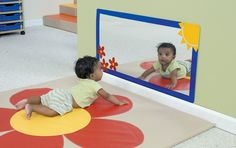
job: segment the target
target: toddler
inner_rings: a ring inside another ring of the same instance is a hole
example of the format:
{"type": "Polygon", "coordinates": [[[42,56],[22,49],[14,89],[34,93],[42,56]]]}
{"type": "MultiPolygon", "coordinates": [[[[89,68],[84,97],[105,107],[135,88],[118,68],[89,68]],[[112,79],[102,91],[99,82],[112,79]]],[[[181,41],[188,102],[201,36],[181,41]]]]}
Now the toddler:
{"type": "Polygon", "coordinates": [[[80,78],[78,84],[69,89],[54,89],[45,94],[41,96],[36,96],[21,100],[14,106],[18,109],[22,109],[25,108],[26,114],[27,119],[30,119],[33,111],[40,114],[51,117],[59,115],[63,115],[68,112],[72,111],[73,108],[84,108],[91,105],[97,98],[97,95],[102,96],[106,100],[116,105],[123,105],[129,103],[125,100],[121,101],[114,96],[105,91],[97,81],[101,80],[103,74],[100,63],[99,63],[98,59],[88,56],[84,57],[77,60],[75,68],[75,72],[78,78],[80,78]]]}
{"type": "Polygon", "coordinates": [[[169,84],[165,87],[172,90],[177,84],[177,80],[185,77],[188,75],[190,75],[191,61],[177,61],[175,60],[176,54],[176,49],[174,45],[170,43],[162,43],[157,47],[158,57],[158,61],[155,62],[152,66],[152,67],[143,72],[143,73],[139,78],[143,80],[149,75],[154,72],[158,70],[160,71],[161,76],[165,78],[169,78],[171,80],[169,84]]]}

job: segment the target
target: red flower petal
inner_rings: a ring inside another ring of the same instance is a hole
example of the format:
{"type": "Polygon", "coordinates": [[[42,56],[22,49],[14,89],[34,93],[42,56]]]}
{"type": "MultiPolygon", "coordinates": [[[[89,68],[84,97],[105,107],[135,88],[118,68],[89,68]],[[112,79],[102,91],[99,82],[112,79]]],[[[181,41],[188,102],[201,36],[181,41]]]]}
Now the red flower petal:
{"type": "Polygon", "coordinates": [[[0,108],[0,132],[2,131],[6,131],[11,130],[13,129],[10,124],[10,119],[14,113],[15,114],[17,111],[17,110],[2,108],[0,108]]]}
{"type": "Polygon", "coordinates": [[[83,147],[100,148],[112,147],[113,148],[131,148],[135,147],[139,145],[143,142],[144,136],[142,132],[136,127],[126,122],[112,120],[100,119],[93,119],[88,126],[75,133],[66,135],[65,136],[73,142],[83,147]]]}
{"type": "Polygon", "coordinates": [[[89,112],[92,117],[101,117],[114,115],[119,114],[126,112],[132,108],[132,103],[128,98],[121,96],[114,95],[120,100],[127,100],[129,103],[125,105],[119,106],[113,104],[107,101],[101,97],[98,98],[93,104],[86,108],[85,109],[89,112]]]}
{"type": "MultiPolygon", "coordinates": [[[[153,76],[152,78],[150,78],[149,82],[162,87],[166,87],[170,82],[170,79],[164,78],[159,75],[157,75],[153,76]]],[[[176,90],[189,90],[190,86],[190,80],[188,79],[182,78],[184,79],[178,79],[178,82],[175,88],[172,89],[176,90]]]]}
{"type": "Polygon", "coordinates": [[[34,89],[28,89],[18,92],[12,96],[11,95],[10,101],[13,105],[15,104],[19,101],[23,99],[28,98],[32,96],[40,96],[46,93],[52,89],[49,88],[38,88],[34,89]]]}
{"type": "Polygon", "coordinates": [[[113,71],[116,71],[116,67],[112,68],[115,70],[113,71]]]}
{"type": "Polygon", "coordinates": [[[113,56],[112,60],[113,64],[115,62],[115,58],[113,56]]]}
{"type": "Polygon", "coordinates": [[[0,147],[3,148],[45,148],[63,148],[63,137],[61,136],[42,137],[38,136],[31,136],[27,135],[14,131],[15,132],[10,132],[0,136],[0,147]]]}

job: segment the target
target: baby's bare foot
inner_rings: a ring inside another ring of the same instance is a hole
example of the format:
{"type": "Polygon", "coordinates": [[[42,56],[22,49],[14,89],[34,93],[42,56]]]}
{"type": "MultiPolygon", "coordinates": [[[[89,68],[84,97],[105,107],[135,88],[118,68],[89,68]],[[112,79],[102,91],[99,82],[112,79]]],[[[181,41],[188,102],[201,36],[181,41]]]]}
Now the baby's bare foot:
{"type": "Polygon", "coordinates": [[[15,104],[16,109],[19,110],[24,108],[27,102],[27,99],[24,99],[20,101],[15,104]]]}
{"type": "Polygon", "coordinates": [[[32,112],[32,108],[30,104],[26,104],[25,107],[26,114],[26,118],[29,120],[31,117],[32,112]]]}

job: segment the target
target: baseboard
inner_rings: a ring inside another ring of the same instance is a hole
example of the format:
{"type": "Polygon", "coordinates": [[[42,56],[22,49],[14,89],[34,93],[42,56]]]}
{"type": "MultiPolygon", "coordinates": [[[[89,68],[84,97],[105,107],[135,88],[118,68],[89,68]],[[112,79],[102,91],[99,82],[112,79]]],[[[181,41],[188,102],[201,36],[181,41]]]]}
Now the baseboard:
{"type": "Polygon", "coordinates": [[[190,103],[162,93],[145,87],[128,81],[114,76],[106,73],[104,73],[104,76],[102,80],[103,81],[127,90],[131,92],[151,99],[159,103],[163,104],[181,111],[198,117],[208,121],[215,124],[216,126],[217,127],[231,133],[236,134],[236,119],[218,112],[202,107],[192,103],[190,103]]]}
{"type": "Polygon", "coordinates": [[[33,20],[25,20],[24,23],[25,27],[39,26],[42,26],[43,24],[43,20],[41,19],[35,19],[33,20]]]}

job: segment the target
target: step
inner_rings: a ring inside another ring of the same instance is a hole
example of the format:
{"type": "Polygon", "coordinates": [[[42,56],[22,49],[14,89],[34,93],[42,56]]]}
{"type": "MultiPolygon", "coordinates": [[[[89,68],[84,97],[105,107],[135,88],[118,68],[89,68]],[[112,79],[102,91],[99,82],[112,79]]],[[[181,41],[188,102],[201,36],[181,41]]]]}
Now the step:
{"type": "Polygon", "coordinates": [[[57,14],[55,15],[48,15],[43,17],[43,23],[44,25],[52,27],[63,30],[75,33],[77,32],[77,17],[63,14],[57,14]]]}
{"type": "Polygon", "coordinates": [[[60,12],[61,14],[65,14],[75,16],[77,16],[77,5],[75,4],[62,4],[58,7],[60,7],[60,12]]]}

